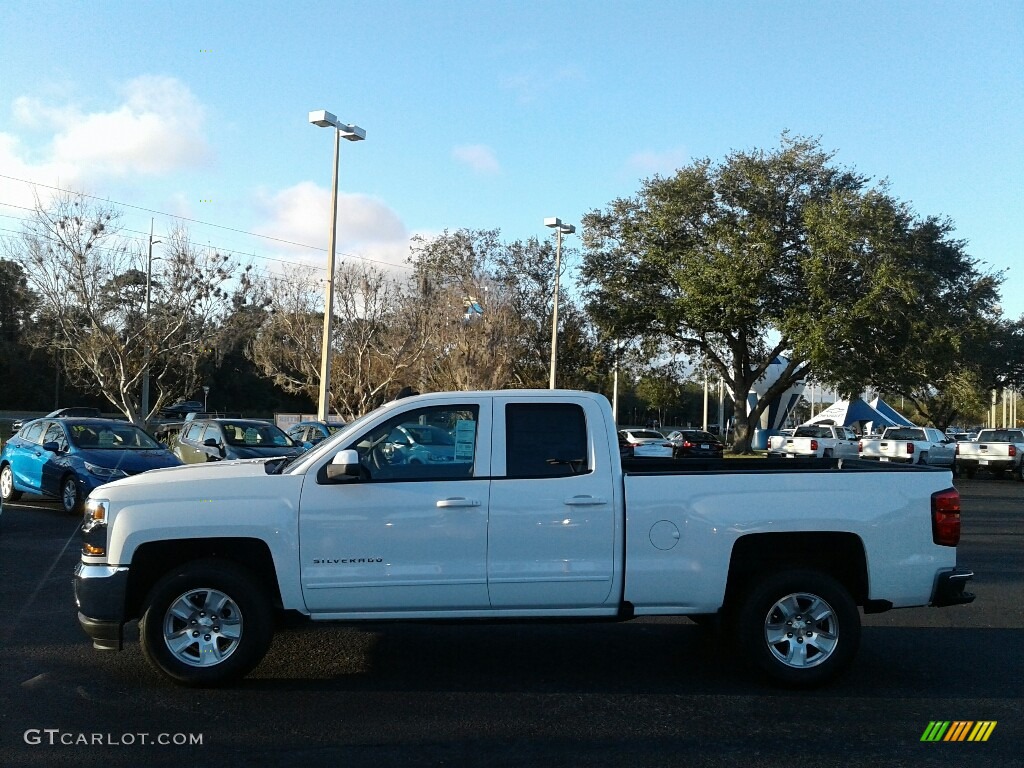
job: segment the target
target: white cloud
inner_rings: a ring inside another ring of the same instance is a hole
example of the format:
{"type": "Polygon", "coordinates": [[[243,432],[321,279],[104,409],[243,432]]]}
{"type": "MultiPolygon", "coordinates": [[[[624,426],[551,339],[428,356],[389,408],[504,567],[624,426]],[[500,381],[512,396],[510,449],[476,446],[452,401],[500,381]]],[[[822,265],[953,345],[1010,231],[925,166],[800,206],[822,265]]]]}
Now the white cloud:
{"type": "MultiPolygon", "coordinates": [[[[256,230],[261,234],[298,244],[273,243],[272,247],[291,260],[299,260],[318,267],[324,264],[324,254],[302,246],[306,245],[326,251],[329,238],[331,191],[307,181],[276,192],[258,192],[255,202],[258,217],[266,222],[256,230]]],[[[395,212],[379,200],[363,195],[338,192],[337,252],[378,262],[377,266],[395,268],[404,266],[409,253],[409,233],[395,212]]]]}
{"type": "MultiPolygon", "coordinates": [[[[17,134],[0,132],[0,166],[7,175],[56,186],[80,188],[109,179],[163,175],[208,163],[212,153],[204,135],[205,110],[186,85],[172,77],[146,75],[130,80],[120,89],[120,101],[107,110],[86,111],[74,103],[54,104],[35,97],[21,96],[14,99],[11,108],[15,124],[33,134],[53,137],[31,147],[17,134]]],[[[31,205],[32,187],[0,179],[0,189],[5,201],[31,205]]]]}
{"type": "Polygon", "coordinates": [[[517,102],[523,105],[533,104],[549,98],[569,93],[574,85],[586,84],[586,76],[583,70],[572,64],[553,71],[540,71],[522,72],[504,77],[501,81],[501,87],[515,94],[517,102]]]}
{"type": "Polygon", "coordinates": [[[689,157],[685,150],[679,148],[660,152],[656,152],[647,150],[634,153],[626,161],[627,170],[631,173],[635,173],[644,176],[659,174],[663,176],[674,174],[677,170],[687,164],[689,157]]]}
{"type": "Polygon", "coordinates": [[[452,154],[455,159],[480,174],[494,175],[500,173],[501,167],[494,152],[489,146],[477,144],[458,146],[454,148],[452,154]]]}

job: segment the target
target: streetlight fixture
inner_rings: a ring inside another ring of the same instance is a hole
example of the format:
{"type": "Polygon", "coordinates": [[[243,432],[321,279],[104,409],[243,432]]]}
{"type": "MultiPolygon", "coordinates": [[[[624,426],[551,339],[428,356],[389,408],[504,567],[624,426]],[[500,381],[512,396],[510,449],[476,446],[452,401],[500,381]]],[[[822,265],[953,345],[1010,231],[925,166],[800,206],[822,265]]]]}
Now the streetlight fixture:
{"type": "MultiPolygon", "coordinates": [[[[161,240],[153,240],[153,221],[151,217],[151,231],[149,237],[147,263],[147,277],[145,307],[145,319],[147,327],[147,332],[149,331],[151,304],[153,245],[161,243],[161,240]]],[[[151,350],[148,338],[147,343],[142,383],[141,404],[141,414],[148,424],[150,393],[150,356],[151,350]]]]}
{"type": "Polygon", "coordinates": [[[318,420],[327,421],[329,414],[329,391],[331,367],[331,339],[332,335],[336,236],[339,148],[341,137],[353,142],[363,140],[367,137],[365,131],[356,125],[341,123],[334,114],[323,110],[309,111],[309,122],[319,127],[330,127],[335,129],[334,155],[331,212],[331,222],[328,251],[325,296],[325,307],[318,412],[318,420]]]}
{"type": "Polygon", "coordinates": [[[558,217],[548,217],[544,219],[544,226],[556,229],[556,245],[555,280],[553,303],[552,339],[551,348],[549,384],[549,389],[555,389],[557,362],[557,338],[560,270],[560,258],[562,235],[575,233],[575,225],[564,224],[558,217]]]}

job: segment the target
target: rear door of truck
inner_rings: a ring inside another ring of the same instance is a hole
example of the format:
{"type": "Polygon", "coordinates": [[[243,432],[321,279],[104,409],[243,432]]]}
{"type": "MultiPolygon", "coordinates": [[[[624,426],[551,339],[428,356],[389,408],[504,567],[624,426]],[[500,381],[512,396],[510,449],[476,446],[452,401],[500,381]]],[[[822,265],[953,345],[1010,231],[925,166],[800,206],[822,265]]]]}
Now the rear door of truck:
{"type": "Polygon", "coordinates": [[[538,404],[535,396],[495,396],[493,411],[492,470],[488,539],[487,572],[491,606],[496,609],[561,609],[590,610],[604,606],[617,606],[621,589],[620,575],[614,564],[621,559],[621,534],[617,510],[616,474],[611,467],[618,466],[619,456],[610,454],[604,413],[593,399],[553,396],[538,404]]]}

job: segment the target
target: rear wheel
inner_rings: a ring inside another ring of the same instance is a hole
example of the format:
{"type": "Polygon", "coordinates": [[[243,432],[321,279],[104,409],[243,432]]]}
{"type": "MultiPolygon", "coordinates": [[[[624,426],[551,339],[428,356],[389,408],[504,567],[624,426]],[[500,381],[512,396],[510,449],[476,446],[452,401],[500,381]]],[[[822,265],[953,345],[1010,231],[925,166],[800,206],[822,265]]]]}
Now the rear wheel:
{"type": "Polygon", "coordinates": [[[741,649],[749,661],[776,683],[796,687],[808,687],[822,684],[838,675],[850,665],[860,644],[860,619],[858,609],[848,590],[830,575],[812,570],[793,570],[769,575],[751,588],[738,607],[735,623],[735,632],[741,649]]]}
{"type": "Polygon", "coordinates": [[[928,462],[928,452],[922,452],[919,456],[917,463],[919,465],[926,465],[928,462]]]}
{"type": "Polygon", "coordinates": [[[14,490],[13,472],[10,465],[5,465],[0,471],[0,498],[5,502],[11,502],[19,500],[22,496],[22,492],[14,490]]]}
{"type": "Polygon", "coordinates": [[[256,576],[246,569],[231,562],[211,560],[201,560],[183,564],[166,574],[152,589],[147,597],[140,625],[140,638],[144,655],[156,669],[176,682],[189,686],[216,686],[242,678],[260,662],[269,647],[273,629],[272,611],[256,576]]]}

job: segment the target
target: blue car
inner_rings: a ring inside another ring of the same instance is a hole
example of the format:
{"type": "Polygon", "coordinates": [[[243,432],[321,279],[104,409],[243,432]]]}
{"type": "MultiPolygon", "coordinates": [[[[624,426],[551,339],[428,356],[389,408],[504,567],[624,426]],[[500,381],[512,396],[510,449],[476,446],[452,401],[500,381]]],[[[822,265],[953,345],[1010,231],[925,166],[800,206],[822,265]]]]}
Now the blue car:
{"type": "Polygon", "coordinates": [[[0,457],[0,495],[4,502],[15,501],[25,492],[59,499],[65,511],[72,514],[80,514],[84,501],[93,489],[108,482],[151,469],[180,465],[181,461],[170,451],[137,426],[124,421],[90,418],[44,418],[28,422],[3,447],[0,457]]]}

